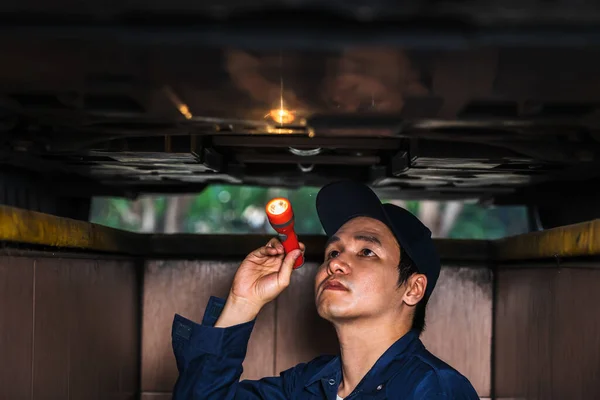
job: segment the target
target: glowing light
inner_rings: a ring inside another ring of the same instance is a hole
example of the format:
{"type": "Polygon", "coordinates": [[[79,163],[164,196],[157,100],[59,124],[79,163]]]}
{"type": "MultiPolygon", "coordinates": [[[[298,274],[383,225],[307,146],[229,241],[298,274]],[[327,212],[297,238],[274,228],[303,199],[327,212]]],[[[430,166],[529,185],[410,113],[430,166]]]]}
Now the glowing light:
{"type": "Polygon", "coordinates": [[[167,96],[181,114],[187,119],[192,119],[193,116],[190,111],[188,106],[181,100],[170,86],[164,86],[164,90],[167,96]]]}
{"type": "Polygon", "coordinates": [[[282,200],[276,200],[269,204],[268,208],[270,213],[273,215],[279,215],[283,213],[288,209],[289,205],[286,201],[282,200]]]}
{"type": "Polygon", "coordinates": [[[295,117],[293,113],[285,109],[281,108],[279,109],[274,109],[269,112],[268,116],[276,122],[282,124],[288,124],[294,121],[295,117]]]}
{"type": "Polygon", "coordinates": [[[289,134],[300,133],[302,132],[296,129],[280,128],[276,127],[268,126],[266,128],[267,133],[274,134],[289,134]]]}
{"type": "Polygon", "coordinates": [[[191,119],[192,118],[192,114],[191,114],[187,105],[183,104],[181,104],[178,108],[178,109],[183,116],[187,119],[191,119]]]}

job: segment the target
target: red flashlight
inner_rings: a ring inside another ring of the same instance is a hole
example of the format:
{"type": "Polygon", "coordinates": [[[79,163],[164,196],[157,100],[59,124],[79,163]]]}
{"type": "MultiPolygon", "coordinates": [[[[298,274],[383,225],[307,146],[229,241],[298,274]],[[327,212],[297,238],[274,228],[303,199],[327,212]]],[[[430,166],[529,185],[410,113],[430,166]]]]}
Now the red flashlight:
{"type": "MultiPolygon", "coordinates": [[[[284,248],[286,254],[296,249],[300,249],[298,238],[294,230],[294,216],[291,204],[287,198],[274,198],[267,203],[266,208],[266,213],[270,223],[274,230],[278,232],[279,236],[284,248]]],[[[301,254],[296,260],[293,268],[296,269],[302,266],[304,262],[304,258],[301,254]]]]}

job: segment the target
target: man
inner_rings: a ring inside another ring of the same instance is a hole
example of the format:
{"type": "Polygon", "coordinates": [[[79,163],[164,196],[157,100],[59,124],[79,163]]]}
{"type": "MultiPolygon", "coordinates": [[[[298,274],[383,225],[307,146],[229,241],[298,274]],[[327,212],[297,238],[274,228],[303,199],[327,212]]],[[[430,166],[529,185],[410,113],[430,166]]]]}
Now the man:
{"type": "Polygon", "coordinates": [[[297,250],[285,255],[281,244],[276,238],[248,255],[236,273],[227,301],[212,297],[200,326],[176,314],[172,330],[173,347],[180,375],[174,390],[174,399],[387,399],[478,399],[476,392],[465,377],[427,351],[418,338],[424,327],[425,307],[439,276],[440,266],[429,231],[417,218],[402,208],[389,204],[383,204],[367,186],[349,181],[331,183],[321,189],[317,197],[317,212],[328,238],[324,259],[315,276],[315,301],[319,315],[332,323],[339,339],[340,352],[339,356],[321,356],[282,372],[279,377],[269,377],[256,381],[239,381],[249,338],[257,315],[263,306],[276,298],[289,284],[294,261],[302,252],[297,250]]]}

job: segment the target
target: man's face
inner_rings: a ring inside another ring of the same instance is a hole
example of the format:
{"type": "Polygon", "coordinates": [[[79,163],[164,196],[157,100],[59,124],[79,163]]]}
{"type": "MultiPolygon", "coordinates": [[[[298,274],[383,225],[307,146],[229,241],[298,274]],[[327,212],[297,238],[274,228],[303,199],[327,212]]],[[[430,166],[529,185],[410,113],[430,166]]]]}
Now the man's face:
{"type": "Polygon", "coordinates": [[[317,309],[321,317],[331,321],[339,321],[360,318],[377,317],[390,312],[397,312],[401,308],[403,293],[398,287],[400,252],[399,246],[390,230],[383,222],[367,217],[357,217],[344,224],[329,241],[326,247],[324,263],[318,269],[315,279],[315,297],[317,309]]]}

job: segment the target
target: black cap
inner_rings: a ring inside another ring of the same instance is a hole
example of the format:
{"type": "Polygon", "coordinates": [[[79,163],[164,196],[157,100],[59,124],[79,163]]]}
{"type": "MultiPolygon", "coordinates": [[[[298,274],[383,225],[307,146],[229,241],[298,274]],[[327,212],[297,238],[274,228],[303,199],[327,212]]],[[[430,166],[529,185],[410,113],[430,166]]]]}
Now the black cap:
{"type": "Polygon", "coordinates": [[[351,219],[360,216],[373,218],[386,224],[391,230],[400,246],[414,262],[419,272],[425,275],[428,281],[425,296],[429,297],[435,286],[440,273],[440,261],[431,236],[431,231],[413,214],[401,207],[391,204],[382,204],[377,195],[366,185],[351,181],[339,181],[324,186],[317,195],[316,206],[319,218],[327,236],[333,236],[339,228],[351,219]]]}

